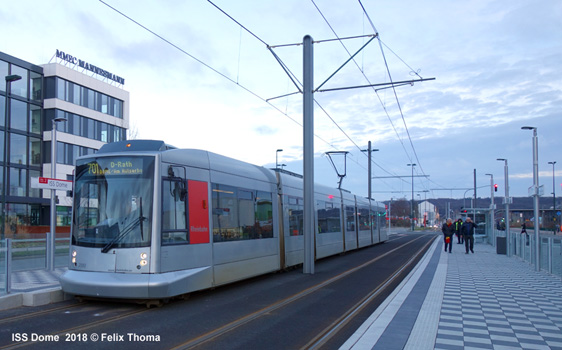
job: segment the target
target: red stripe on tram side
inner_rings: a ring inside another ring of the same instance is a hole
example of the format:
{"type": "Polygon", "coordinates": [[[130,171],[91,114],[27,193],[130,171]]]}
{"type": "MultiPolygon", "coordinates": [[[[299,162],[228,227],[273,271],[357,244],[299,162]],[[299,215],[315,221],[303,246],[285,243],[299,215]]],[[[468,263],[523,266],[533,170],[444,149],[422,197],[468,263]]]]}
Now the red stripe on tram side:
{"type": "Polygon", "coordinates": [[[190,238],[190,243],[195,244],[210,243],[209,216],[208,185],[204,182],[192,180],[188,180],[188,195],[190,238]]]}

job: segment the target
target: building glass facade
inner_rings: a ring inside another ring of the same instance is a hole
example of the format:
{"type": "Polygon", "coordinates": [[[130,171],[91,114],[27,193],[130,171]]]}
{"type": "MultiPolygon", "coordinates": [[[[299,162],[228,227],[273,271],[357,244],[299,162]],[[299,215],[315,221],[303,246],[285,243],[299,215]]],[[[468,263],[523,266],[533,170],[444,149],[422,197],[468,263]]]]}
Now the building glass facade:
{"type": "MultiPolygon", "coordinates": [[[[32,178],[51,177],[51,147],[52,119],[63,117],[66,121],[57,123],[57,158],[56,179],[72,179],[72,171],[77,157],[95,153],[103,144],[126,139],[128,124],[128,91],[55,62],[39,66],[0,52],[0,76],[4,78],[0,84],[0,149],[4,156],[0,160],[0,190],[3,208],[6,214],[1,213],[2,238],[26,238],[49,231],[50,191],[32,187],[32,178]],[[7,83],[5,77],[17,74],[21,79],[7,83]]],[[[64,226],[57,230],[57,236],[65,236],[69,230],[72,199],[66,192],[57,191],[57,226],[64,226]]]]}

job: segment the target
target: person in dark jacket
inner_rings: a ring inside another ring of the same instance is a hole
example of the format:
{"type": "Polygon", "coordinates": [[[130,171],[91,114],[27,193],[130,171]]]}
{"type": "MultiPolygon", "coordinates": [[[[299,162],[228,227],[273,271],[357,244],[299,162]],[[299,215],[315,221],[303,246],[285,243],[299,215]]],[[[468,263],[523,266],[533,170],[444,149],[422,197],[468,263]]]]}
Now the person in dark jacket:
{"type": "Polygon", "coordinates": [[[455,233],[457,236],[458,240],[458,244],[463,244],[464,242],[464,241],[461,229],[463,224],[463,222],[461,218],[460,218],[454,223],[455,227],[455,233]]]}
{"type": "Polygon", "coordinates": [[[452,253],[452,237],[454,233],[455,227],[452,222],[452,219],[448,218],[446,222],[447,223],[444,223],[442,227],[442,231],[444,235],[445,248],[444,249],[446,253],[448,247],[449,253],[452,253]]]}
{"type": "Polygon", "coordinates": [[[466,254],[469,254],[469,248],[471,252],[474,253],[474,234],[476,226],[472,221],[473,220],[469,217],[468,217],[463,225],[461,229],[464,237],[466,252],[466,254]]]}

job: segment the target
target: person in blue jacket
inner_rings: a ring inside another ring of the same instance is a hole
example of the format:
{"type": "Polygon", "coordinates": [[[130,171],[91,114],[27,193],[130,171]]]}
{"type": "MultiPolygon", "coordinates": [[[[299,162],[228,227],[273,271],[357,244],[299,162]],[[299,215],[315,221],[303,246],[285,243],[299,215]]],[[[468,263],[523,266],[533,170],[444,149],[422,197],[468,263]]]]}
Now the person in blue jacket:
{"type": "Polygon", "coordinates": [[[466,254],[469,254],[469,248],[471,252],[474,253],[474,235],[476,226],[470,217],[468,217],[464,223],[461,229],[464,237],[466,252],[466,254]]]}

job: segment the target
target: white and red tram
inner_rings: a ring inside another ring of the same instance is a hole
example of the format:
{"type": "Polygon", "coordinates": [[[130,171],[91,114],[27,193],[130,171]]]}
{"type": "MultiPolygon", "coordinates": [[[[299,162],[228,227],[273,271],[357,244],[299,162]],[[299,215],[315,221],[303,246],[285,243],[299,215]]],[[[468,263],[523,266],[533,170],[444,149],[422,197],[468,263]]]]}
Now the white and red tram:
{"type": "MultiPolygon", "coordinates": [[[[264,168],[202,150],[180,149],[171,148],[161,141],[135,140],[105,144],[96,154],[82,157],[77,160],[73,195],[74,199],[69,268],[60,278],[63,292],[88,297],[135,299],[163,299],[217,286],[302,264],[304,257],[303,212],[303,180],[298,175],[264,168]]],[[[385,241],[387,237],[384,228],[384,205],[348,192],[321,186],[315,186],[316,216],[315,248],[316,260],[385,241]]]]}

